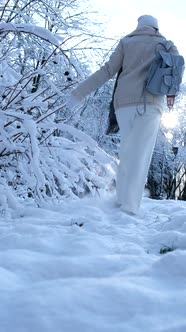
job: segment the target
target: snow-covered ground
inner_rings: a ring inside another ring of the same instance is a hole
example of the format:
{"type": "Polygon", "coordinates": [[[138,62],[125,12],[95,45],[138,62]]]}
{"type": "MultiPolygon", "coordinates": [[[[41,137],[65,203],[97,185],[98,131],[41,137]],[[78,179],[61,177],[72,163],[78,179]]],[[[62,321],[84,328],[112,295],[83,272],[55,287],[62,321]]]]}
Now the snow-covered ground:
{"type": "Polygon", "coordinates": [[[158,201],[144,198],[141,213],[139,217],[128,216],[119,210],[115,205],[113,196],[91,198],[68,202],[52,210],[39,209],[29,206],[12,211],[9,217],[0,216],[0,332],[186,332],[186,202],[166,200],[158,201]],[[159,254],[161,250],[175,249],[165,254],[159,254]]]}

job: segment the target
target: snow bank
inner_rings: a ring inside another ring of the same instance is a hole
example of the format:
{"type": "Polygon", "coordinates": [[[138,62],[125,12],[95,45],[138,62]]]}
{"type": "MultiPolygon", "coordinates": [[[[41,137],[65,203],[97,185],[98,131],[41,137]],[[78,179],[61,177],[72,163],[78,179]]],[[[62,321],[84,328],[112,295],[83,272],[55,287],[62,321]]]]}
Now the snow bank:
{"type": "Polygon", "coordinates": [[[184,243],[185,235],[185,227],[186,203],[175,201],[154,201],[144,197],[140,217],[133,217],[126,215],[115,206],[115,196],[108,194],[101,198],[84,199],[77,201],[66,202],[54,209],[39,209],[26,204],[20,209],[14,210],[8,219],[0,218],[0,290],[1,294],[0,309],[1,332],[62,332],[73,332],[77,331],[86,332],[140,332],[185,332],[186,328],[186,289],[185,285],[186,273],[186,255],[184,243]],[[161,242],[168,246],[174,237],[176,249],[163,255],[160,254],[161,242]]]}

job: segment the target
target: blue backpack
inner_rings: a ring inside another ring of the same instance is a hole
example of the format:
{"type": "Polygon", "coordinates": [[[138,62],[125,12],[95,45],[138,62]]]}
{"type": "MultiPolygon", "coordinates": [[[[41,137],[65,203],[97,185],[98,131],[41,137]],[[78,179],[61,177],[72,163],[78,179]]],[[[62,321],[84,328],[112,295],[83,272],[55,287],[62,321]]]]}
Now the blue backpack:
{"type": "Polygon", "coordinates": [[[168,96],[175,96],[179,90],[184,70],[184,60],[183,56],[169,52],[164,44],[161,44],[164,46],[165,50],[158,51],[154,60],[150,66],[145,84],[145,89],[152,94],[157,96],[161,96],[165,95],[168,96]]]}

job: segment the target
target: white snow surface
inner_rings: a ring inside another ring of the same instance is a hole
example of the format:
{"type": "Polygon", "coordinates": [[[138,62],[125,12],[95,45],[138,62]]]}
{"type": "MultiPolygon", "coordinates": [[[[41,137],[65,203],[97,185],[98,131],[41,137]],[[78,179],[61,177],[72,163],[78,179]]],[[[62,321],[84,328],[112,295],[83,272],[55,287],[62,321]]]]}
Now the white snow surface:
{"type": "Polygon", "coordinates": [[[114,194],[102,197],[90,198],[65,202],[60,206],[48,209],[37,208],[27,203],[22,207],[10,211],[9,217],[1,215],[0,220],[0,332],[186,332],[186,202],[180,201],[143,199],[140,215],[136,217],[127,215],[116,206],[114,194]],[[171,248],[175,250],[164,254],[160,254],[160,249],[171,248]]]}

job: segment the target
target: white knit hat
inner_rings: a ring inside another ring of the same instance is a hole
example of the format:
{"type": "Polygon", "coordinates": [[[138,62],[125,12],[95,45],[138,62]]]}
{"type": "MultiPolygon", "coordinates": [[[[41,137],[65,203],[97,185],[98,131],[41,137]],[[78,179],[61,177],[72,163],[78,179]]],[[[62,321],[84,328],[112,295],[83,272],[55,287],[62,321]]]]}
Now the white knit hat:
{"type": "Polygon", "coordinates": [[[143,15],[138,18],[138,22],[137,29],[142,28],[144,26],[148,26],[152,27],[156,29],[159,29],[158,24],[158,20],[154,17],[150,15],[143,15]]]}

